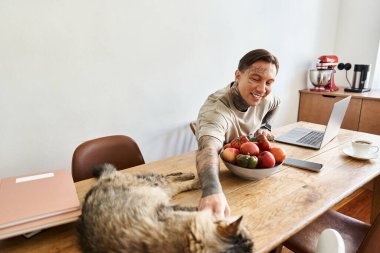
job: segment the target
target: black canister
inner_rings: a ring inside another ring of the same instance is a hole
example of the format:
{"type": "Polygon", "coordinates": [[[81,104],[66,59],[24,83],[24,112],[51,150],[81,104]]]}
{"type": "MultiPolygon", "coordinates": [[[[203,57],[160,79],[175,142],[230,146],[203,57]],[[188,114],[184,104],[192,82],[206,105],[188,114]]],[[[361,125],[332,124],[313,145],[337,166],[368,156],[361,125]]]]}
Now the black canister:
{"type": "Polygon", "coordinates": [[[354,92],[363,92],[370,91],[369,82],[371,65],[359,64],[355,64],[354,67],[353,79],[351,84],[351,88],[346,88],[345,91],[354,92]]]}
{"type": "Polygon", "coordinates": [[[352,88],[358,89],[362,89],[369,88],[368,85],[369,81],[370,65],[359,64],[355,64],[354,67],[354,72],[352,84],[352,88]]]}

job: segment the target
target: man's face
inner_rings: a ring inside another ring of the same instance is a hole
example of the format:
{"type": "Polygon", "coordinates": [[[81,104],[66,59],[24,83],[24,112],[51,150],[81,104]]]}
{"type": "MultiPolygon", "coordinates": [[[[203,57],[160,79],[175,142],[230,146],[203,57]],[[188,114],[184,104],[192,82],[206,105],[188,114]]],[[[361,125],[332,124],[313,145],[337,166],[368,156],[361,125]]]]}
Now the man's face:
{"type": "Polygon", "coordinates": [[[274,64],[263,61],[258,61],[254,63],[242,73],[238,69],[235,73],[235,79],[238,83],[238,88],[240,93],[242,97],[249,106],[258,105],[271,91],[273,82],[275,81],[276,71],[276,67],[274,64]]]}

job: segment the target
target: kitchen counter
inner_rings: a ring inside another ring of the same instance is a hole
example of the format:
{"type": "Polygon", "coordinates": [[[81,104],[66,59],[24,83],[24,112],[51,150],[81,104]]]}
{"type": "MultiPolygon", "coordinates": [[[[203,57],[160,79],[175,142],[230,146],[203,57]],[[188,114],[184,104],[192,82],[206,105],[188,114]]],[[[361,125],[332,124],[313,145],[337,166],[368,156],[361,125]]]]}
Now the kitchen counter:
{"type": "Polygon", "coordinates": [[[343,97],[350,96],[352,96],[352,98],[369,99],[372,100],[380,100],[380,89],[374,89],[368,92],[359,93],[351,92],[345,92],[344,89],[346,87],[339,87],[339,89],[338,91],[330,92],[319,92],[311,91],[308,89],[306,89],[300,90],[300,93],[317,94],[327,95],[343,97]]]}

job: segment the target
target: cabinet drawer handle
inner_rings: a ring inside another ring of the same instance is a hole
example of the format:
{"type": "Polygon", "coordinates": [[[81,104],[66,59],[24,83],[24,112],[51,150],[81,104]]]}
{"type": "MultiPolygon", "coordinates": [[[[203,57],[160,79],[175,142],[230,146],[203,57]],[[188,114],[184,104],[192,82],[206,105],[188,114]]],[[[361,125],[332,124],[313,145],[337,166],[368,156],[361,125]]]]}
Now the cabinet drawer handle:
{"type": "Polygon", "coordinates": [[[336,98],[336,96],[332,95],[322,95],[323,97],[336,98]]]}

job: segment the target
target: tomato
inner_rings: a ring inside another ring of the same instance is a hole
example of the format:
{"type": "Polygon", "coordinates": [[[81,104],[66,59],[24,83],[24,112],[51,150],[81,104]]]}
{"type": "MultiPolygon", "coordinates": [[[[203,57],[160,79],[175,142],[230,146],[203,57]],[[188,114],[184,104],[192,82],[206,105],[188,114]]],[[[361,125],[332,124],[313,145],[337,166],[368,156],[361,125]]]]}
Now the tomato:
{"type": "Polygon", "coordinates": [[[250,158],[248,160],[248,168],[253,169],[257,167],[258,162],[258,158],[255,156],[250,156],[250,158]]]}
{"type": "Polygon", "coordinates": [[[246,155],[242,154],[238,154],[236,158],[236,163],[237,165],[242,167],[246,168],[255,169],[258,163],[258,158],[255,156],[246,155]]]}
{"type": "Polygon", "coordinates": [[[235,148],[240,149],[241,145],[244,143],[249,142],[249,140],[247,136],[240,136],[232,140],[230,144],[231,144],[231,147],[235,148]]]}
{"type": "Polygon", "coordinates": [[[271,144],[268,140],[265,135],[261,134],[260,133],[257,137],[258,147],[259,145],[260,151],[269,151],[271,148],[271,144]]]}
{"type": "Polygon", "coordinates": [[[248,155],[241,154],[237,155],[236,159],[236,163],[237,165],[245,168],[248,167],[248,164],[250,156],[248,155]]]}
{"type": "Polygon", "coordinates": [[[240,153],[248,155],[256,156],[257,155],[260,153],[260,150],[258,146],[253,142],[245,142],[247,143],[243,143],[240,148],[240,153]]]}

